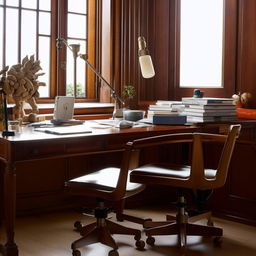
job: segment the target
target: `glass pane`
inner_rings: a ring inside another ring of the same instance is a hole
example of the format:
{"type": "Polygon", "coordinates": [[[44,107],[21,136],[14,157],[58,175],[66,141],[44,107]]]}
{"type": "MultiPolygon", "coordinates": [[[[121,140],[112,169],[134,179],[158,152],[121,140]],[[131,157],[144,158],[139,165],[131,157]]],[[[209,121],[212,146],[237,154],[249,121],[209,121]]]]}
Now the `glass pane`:
{"type": "Polygon", "coordinates": [[[6,0],[6,5],[13,6],[19,6],[19,0],[6,0]]]}
{"type": "Polygon", "coordinates": [[[9,8],[7,8],[6,11],[6,65],[14,65],[18,63],[19,62],[18,59],[18,10],[9,8]]]}
{"type": "Polygon", "coordinates": [[[45,10],[50,11],[51,9],[51,0],[40,0],[39,3],[39,9],[41,10],[45,10]]]}
{"type": "Polygon", "coordinates": [[[22,7],[26,8],[30,8],[35,9],[37,8],[37,0],[22,0],[22,7]]]}
{"type": "Polygon", "coordinates": [[[66,69],[66,94],[69,96],[74,96],[74,60],[73,55],[71,51],[67,50],[67,54],[66,69]]]}
{"type": "Polygon", "coordinates": [[[87,0],[68,0],[68,12],[85,13],[87,12],[87,0]]]}
{"type": "Polygon", "coordinates": [[[50,38],[48,37],[39,37],[39,59],[41,64],[42,70],[45,74],[44,75],[39,77],[38,80],[41,82],[45,82],[47,86],[43,86],[39,88],[40,97],[49,97],[50,95],[50,76],[49,78],[50,70],[50,38]]]}
{"type": "MultiPolygon", "coordinates": [[[[0,0],[0,5],[4,4],[3,3],[3,0],[0,0]]],[[[1,15],[1,17],[2,17],[2,16],[1,15]]]]}
{"type": "MultiPolygon", "coordinates": [[[[67,95],[74,96],[74,60],[72,52],[69,49],[67,52],[67,69],[66,67],[67,80],[66,87],[67,95]]],[[[77,71],[76,75],[77,87],[77,97],[85,97],[85,73],[86,75],[85,63],[81,58],[77,58],[77,71]]],[[[77,40],[69,40],[68,43],[71,44],[80,44],[80,49],[79,53],[85,53],[85,41],[77,40]]]]}
{"type": "Polygon", "coordinates": [[[223,0],[182,0],[181,3],[180,52],[180,86],[186,87],[215,86],[222,87],[222,58],[223,36],[223,0]]]}
{"type": "Polygon", "coordinates": [[[39,15],[39,33],[42,34],[50,35],[51,29],[50,23],[51,21],[51,17],[50,13],[40,12],[39,15]]]}
{"type": "Polygon", "coordinates": [[[80,38],[85,39],[86,37],[86,16],[80,15],[68,14],[68,37],[80,38]]]}
{"type": "MultiPolygon", "coordinates": [[[[0,70],[4,69],[3,68],[3,20],[4,19],[0,18],[0,70]]],[[[3,8],[0,7],[0,17],[3,17],[3,8]]]]}
{"type": "Polygon", "coordinates": [[[86,76],[85,78],[86,70],[86,65],[84,61],[80,58],[79,58],[77,62],[77,89],[76,87],[77,93],[76,97],[85,97],[85,84],[86,76]]]}
{"type": "MultiPolygon", "coordinates": [[[[86,72],[86,65],[84,60],[80,58],[78,58],[77,63],[77,89],[76,87],[77,93],[76,97],[85,97],[85,90],[86,72]]],[[[80,41],[80,53],[85,53],[85,41],[80,41]]]]}
{"type": "Polygon", "coordinates": [[[36,54],[36,13],[35,11],[31,11],[23,10],[22,13],[21,32],[21,56],[22,58],[26,56],[27,55],[32,55],[36,54]]]}

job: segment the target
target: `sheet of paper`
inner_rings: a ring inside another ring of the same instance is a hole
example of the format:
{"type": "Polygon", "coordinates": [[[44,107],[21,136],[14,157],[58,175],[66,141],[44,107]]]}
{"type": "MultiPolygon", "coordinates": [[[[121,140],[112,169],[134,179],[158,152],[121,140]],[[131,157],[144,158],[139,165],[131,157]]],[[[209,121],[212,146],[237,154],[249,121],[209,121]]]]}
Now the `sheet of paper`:
{"type": "Polygon", "coordinates": [[[34,129],[34,131],[38,131],[47,133],[61,135],[76,134],[87,133],[91,133],[92,131],[88,129],[83,125],[74,125],[76,126],[59,127],[42,128],[38,128],[34,129]]]}

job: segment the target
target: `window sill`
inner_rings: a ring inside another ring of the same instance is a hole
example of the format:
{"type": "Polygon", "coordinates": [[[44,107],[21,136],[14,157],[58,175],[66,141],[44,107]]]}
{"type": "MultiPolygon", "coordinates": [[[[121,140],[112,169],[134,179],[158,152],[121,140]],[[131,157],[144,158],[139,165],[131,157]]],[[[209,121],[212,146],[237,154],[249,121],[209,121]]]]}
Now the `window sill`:
{"type": "MultiPolygon", "coordinates": [[[[88,119],[95,119],[108,118],[112,117],[113,112],[114,108],[114,104],[110,103],[75,103],[74,110],[74,118],[79,119],[85,120],[88,119]]],[[[45,104],[37,104],[37,105],[39,109],[39,115],[44,116],[48,119],[52,119],[54,108],[54,103],[49,103],[45,104]]],[[[25,106],[25,111],[26,113],[30,113],[31,108],[27,103],[25,106]]],[[[12,104],[8,104],[8,107],[13,107],[14,105],[12,104]]]]}

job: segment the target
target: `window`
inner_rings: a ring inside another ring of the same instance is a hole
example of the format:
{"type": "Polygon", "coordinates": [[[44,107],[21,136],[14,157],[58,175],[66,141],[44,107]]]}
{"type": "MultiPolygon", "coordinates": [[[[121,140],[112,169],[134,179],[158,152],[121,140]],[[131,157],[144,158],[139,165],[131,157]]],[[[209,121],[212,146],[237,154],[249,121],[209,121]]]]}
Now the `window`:
{"type": "Polygon", "coordinates": [[[223,40],[223,14],[224,0],[182,0],[180,10],[181,14],[180,15],[180,87],[222,87],[222,72],[223,40]]]}
{"type": "Polygon", "coordinates": [[[72,54],[64,45],[58,50],[56,46],[56,40],[58,37],[65,38],[69,44],[74,43],[80,43],[80,53],[88,54],[90,62],[95,65],[96,36],[96,0],[86,0],[0,0],[0,69],[8,65],[11,66],[20,62],[26,55],[30,56],[35,54],[35,58],[41,60],[42,71],[46,74],[39,77],[40,81],[45,82],[47,86],[39,88],[40,96],[40,101],[44,101],[48,99],[52,99],[57,95],[73,95],[83,100],[96,100],[94,73],[88,72],[83,59],[77,58],[77,84],[74,86],[74,79],[73,58],[72,54]]]}
{"type": "Polygon", "coordinates": [[[229,97],[236,91],[236,64],[237,34],[238,29],[237,24],[238,2],[233,0],[175,0],[175,14],[172,19],[174,25],[173,30],[175,34],[173,34],[175,48],[173,76],[174,80],[174,97],[178,99],[182,97],[193,95],[193,88],[202,88],[206,96],[211,97],[229,97]]]}

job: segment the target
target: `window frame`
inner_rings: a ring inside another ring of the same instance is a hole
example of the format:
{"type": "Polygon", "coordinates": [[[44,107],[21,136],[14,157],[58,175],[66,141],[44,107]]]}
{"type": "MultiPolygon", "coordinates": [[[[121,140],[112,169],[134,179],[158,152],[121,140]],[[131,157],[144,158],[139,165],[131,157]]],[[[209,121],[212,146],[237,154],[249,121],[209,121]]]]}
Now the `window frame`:
{"type": "MultiPolygon", "coordinates": [[[[237,36],[237,18],[238,4],[236,0],[225,0],[224,13],[224,24],[223,47],[223,76],[222,74],[223,87],[218,88],[200,87],[204,92],[204,96],[219,97],[229,97],[235,92],[236,84],[236,64],[237,52],[236,54],[237,46],[236,40],[237,36]]],[[[180,87],[180,83],[179,79],[180,75],[180,14],[180,0],[175,0],[175,14],[173,18],[175,29],[175,40],[174,73],[174,90],[175,98],[180,98],[193,95],[194,88],[180,87]]],[[[174,33],[170,33],[171,37],[174,33]]]]}
{"type": "MultiPolygon", "coordinates": [[[[51,68],[51,73],[55,71],[55,80],[50,82],[55,86],[51,86],[50,93],[50,98],[53,98],[57,95],[66,95],[66,71],[64,67],[66,66],[66,58],[67,50],[65,46],[58,50],[57,51],[56,46],[56,38],[60,37],[66,39],[67,37],[67,20],[68,0],[57,1],[59,0],[52,0],[55,8],[55,12],[51,12],[58,18],[51,20],[58,21],[62,24],[52,24],[55,28],[56,33],[53,42],[53,47],[54,51],[51,56],[54,56],[55,58],[57,69],[51,68]]],[[[96,53],[99,49],[99,40],[97,40],[97,32],[99,28],[99,23],[96,22],[99,11],[98,1],[88,1],[87,6],[87,12],[88,16],[87,29],[88,32],[87,37],[88,38],[87,45],[87,49],[88,59],[90,63],[94,66],[100,61],[95,59],[97,55],[96,53]]],[[[95,75],[86,64],[86,79],[87,83],[86,88],[86,98],[76,98],[76,102],[98,102],[97,87],[97,80],[95,75]]],[[[46,100],[41,98],[37,100],[43,102],[46,100]]]]}
{"type": "MultiPolygon", "coordinates": [[[[37,103],[50,103],[54,101],[56,95],[66,95],[66,71],[64,66],[66,65],[66,47],[63,47],[59,50],[57,50],[56,41],[57,38],[67,38],[67,10],[68,0],[51,0],[51,22],[50,45],[50,53],[49,84],[50,82],[49,91],[49,97],[43,97],[37,98],[37,103]],[[59,20],[62,25],[59,25],[59,20]]],[[[88,1],[87,8],[88,8],[87,37],[87,53],[89,57],[89,62],[97,68],[96,64],[100,65],[100,60],[95,57],[100,55],[95,52],[99,51],[99,43],[97,39],[100,22],[96,22],[99,15],[99,0],[95,1],[88,1]]],[[[98,98],[97,87],[96,83],[98,82],[94,73],[88,69],[88,66],[86,65],[87,70],[86,75],[86,98],[77,98],[75,102],[97,102],[98,98]]],[[[20,50],[18,52],[19,61],[21,61],[20,50]]],[[[4,28],[3,34],[5,37],[6,31],[4,28]]],[[[3,59],[5,59],[5,53],[3,50],[3,59]]],[[[21,37],[21,31],[19,31],[19,37],[21,37]]],[[[20,39],[18,43],[20,49],[20,39]]],[[[21,7],[19,5],[18,9],[19,11],[21,7]]],[[[6,22],[3,17],[4,24],[6,22]]],[[[12,99],[8,102],[12,103],[12,99]]],[[[37,51],[36,56],[39,55],[37,51]]]]}

